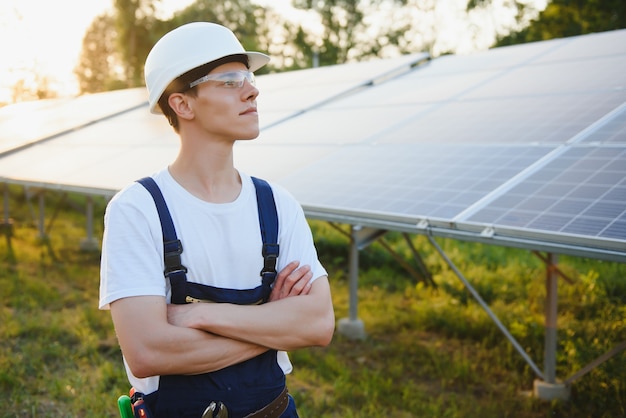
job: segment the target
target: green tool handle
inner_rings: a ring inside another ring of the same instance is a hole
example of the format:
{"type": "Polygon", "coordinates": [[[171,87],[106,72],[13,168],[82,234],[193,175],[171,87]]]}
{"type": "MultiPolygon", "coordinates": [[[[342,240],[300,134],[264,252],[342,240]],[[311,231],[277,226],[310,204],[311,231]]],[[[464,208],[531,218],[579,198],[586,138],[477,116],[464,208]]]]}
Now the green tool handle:
{"type": "Polygon", "coordinates": [[[131,403],[131,398],[127,395],[123,395],[118,398],[118,406],[120,413],[120,417],[123,418],[134,418],[134,415],[131,403]]]}

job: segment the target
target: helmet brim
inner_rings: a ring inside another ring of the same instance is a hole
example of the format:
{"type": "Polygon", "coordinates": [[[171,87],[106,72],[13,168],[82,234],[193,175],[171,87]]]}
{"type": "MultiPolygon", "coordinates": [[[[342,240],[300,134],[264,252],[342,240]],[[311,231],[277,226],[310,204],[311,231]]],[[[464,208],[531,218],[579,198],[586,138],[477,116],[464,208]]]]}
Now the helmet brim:
{"type": "Polygon", "coordinates": [[[268,55],[258,52],[245,52],[249,59],[249,70],[254,72],[266,65],[269,62],[270,58],[268,55]]]}

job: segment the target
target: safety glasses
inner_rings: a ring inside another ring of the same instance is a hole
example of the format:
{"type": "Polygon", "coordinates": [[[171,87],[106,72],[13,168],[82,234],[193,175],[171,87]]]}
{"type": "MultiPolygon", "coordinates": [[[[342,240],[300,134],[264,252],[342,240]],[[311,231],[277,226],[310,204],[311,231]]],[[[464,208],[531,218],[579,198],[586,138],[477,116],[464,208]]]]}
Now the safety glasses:
{"type": "Polygon", "coordinates": [[[243,86],[246,79],[251,85],[255,85],[255,78],[253,72],[241,70],[242,71],[233,71],[213,74],[209,74],[189,84],[189,89],[190,89],[202,83],[209,81],[215,81],[219,87],[228,88],[239,88],[243,86]]]}

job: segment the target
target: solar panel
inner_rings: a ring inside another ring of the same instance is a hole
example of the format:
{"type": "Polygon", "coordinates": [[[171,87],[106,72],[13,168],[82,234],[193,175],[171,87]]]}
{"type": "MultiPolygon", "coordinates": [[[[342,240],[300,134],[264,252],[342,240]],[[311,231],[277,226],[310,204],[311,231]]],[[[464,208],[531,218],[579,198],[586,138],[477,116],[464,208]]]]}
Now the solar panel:
{"type": "MultiPolygon", "coordinates": [[[[179,139],[163,117],[150,114],[147,109],[147,94],[144,88],[140,88],[85,96],[60,102],[43,103],[35,102],[42,112],[17,112],[37,130],[20,143],[31,145],[17,153],[5,154],[0,161],[0,180],[57,189],[63,189],[110,195],[135,179],[148,175],[170,163],[178,151],[179,139]],[[52,141],[40,141],[52,137],[52,141]]],[[[373,83],[392,74],[408,71],[415,63],[425,58],[427,54],[417,54],[390,60],[381,60],[341,66],[327,67],[258,77],[260,88],[267,88],[267,98],[277,94],[279,99],[258,100],[261,114],[269,113],[270,117],[261,116],[261,125],[301,113],[306,107],[314,107],[328,99],[373,83]],[[306,94],[316,90],[322,93],[314,96],[306,94]],[[291,93],[288,100],[278,94],[291,93]],[[282,117],[272,120],[272,112],[282,117]]],[[[241,159],[259,166],[260,170],[251,170],[251,173],[267,173],[269,167],[256,149],[247,160],[243,150],[241,159]]],[[[0,132],[14,138],[11,129],[23,128],[25,122],[11,119],[10,123],[0,120],[0,132]]],[[[276,154],[285,154],[286,150],[272,149],[264,153],[269,158],[276,154]]],[[[4,114],[10,115],[15,106],[7,106],[4,114]]],[[[272,166],[283,170],[291,165],[272,166]]],[[[268,173],[268,179],[277,173],[273,170],[268,173]]],[[[290,155],[289,161],[298,161],[290,155]]],[[[16,149],[13,144],[8,149],[16,149]]]]}
{"type": "Polygon", "coordinates": [[[607,115],[606,120],[602,121],[595,129],[583,138],[583,141],[587,143],[598,144],[626,144],[626,102],[611,114],[607,115]]]}
{"type": "Polygon", "coordinates": [[[69,98],[52,99],[20,103],[0,108],[0,154],[79,127],[113,115],[144,103],[147,99],[147,94],[144,88],[136,88],[69,98]]]}
{"type": "MultiPolygon", "coordinates": [[[[317,216],[328,219],[328,213],[338,213],[359,223],[368,218],[387,221],[406,228],[424,221],[449,232],[484,234],[485,229],[505,237],[566,245],[600,247],[626,254],[626,197],[624,191],[626,179],[626,48],[591,49],[584,53],[569,40],[549,43],[549,48],[535,44],[514,48],[479,65],[477,57],[443,57],[374,89],[363,91],[314,110],[291,124],[285,123],[279,131],[267,130],[266,135],[277,134],[277,143],[288,138],[281,133],[298,131],[296,126],[312,128],[332,114],[338,120],[347,121],[348,128],[338,129],[336,137],[344,139],[344,146],[334,154],[280,180],[317,216]],[[509,52],[523,52],[523,59],[517,60],[509,52]],[[521,163],[518,168],[512,162],[512,156],[518,156],[521,163]],[[360,125],[355,122],[358,114],[364,115],[360,125]],[[561,59],[550,59],[556,53],[561,59]]],[[[310,132],[295,141],[314,142],[315,133],[310,132]]],[[[610,36],[603,34],[587,44],[607,42],[610,36]]],[[[329,130],[324,136],[334,138],[329,130]]]]}
{"type": "Polygon", "coordinates": [[[390,220],[410,218],[414,224],[422,216],[450,219],[506,182],[554,148],[542,146],[485,146],[461,145],[453,147],[439,144],[398,144],[385,146],[371,145],[344,147],[318,162],[278,180],[293,192],[303,205],[325,210],[368,214],[386,218],[390,220]]]}
{"type": "Polygon", "coordinates": [[[269,74],[257,77],[257,82],[260,92],[258,103],[261,127],[266,128],[284,120],[321,105],[341,96],[397,74],[408,71],[410,67],[428,58],[428,54],[420,53],[395,58],[387,60],[379,60],[322,67],[289,72],[269,74]]]}
{"type": "Polygon", "coordinates": [[[527,230],[547,231],[583,237],[618,239],[624,240],[626,236],[626,147],[573,147],[554,160],[466,219],[466,221],[527,230]]]}
{"type": "Polygon", "coordinates": [[[559,144],[566,141],[624,101],[626,95],[622,92],[621,93],[590,93],[582,97],[570,95],[515,97],[484,100],[461,100],[417,110],[415,114],[393,127],[381,133],[379,142],[429,142],[433,141],[453,143],[546,143],[559,144]]]}
{"type": "MultiPolygon", "coordinates": [[[[425,54],[369,62],[258,76],[261,134],[257,140],[238,143],[235,148],[235,163],[241,170],[284,184],[300,201],[309,217],[412,232],[425,232],[452,237],[626,261],[625,179],[626,155],[626,30],[495,49],[467,56],[444,56],[425,62],[425,54]]],[[[109,195],[133,180],[165,166],[177,152],[178,139],[163,118],[148,114],[145,104],[134,110],[127,101],[124,113],[108,119],[100,112],[98,121],[0,158],[0,180],[109,195]]],[[[104,105],[118,109],[120,100],[103,94],[98,100],[117,102],[104,105]]],[[[58,130],[58,126],[44,134],[31,134],[29,141],[58,130]]],[[[88,119],[76,118],[74,125],[88,119]]]]}

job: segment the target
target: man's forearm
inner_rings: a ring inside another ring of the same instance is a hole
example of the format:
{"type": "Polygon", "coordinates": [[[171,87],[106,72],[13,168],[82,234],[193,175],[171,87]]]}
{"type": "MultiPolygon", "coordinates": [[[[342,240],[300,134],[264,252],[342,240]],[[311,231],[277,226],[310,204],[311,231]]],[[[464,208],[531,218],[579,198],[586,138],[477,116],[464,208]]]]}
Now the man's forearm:
{"type": "Polygon", "coordinates": [[[159,342],[146,354],[144,359],[139,361],[140,376],[133,371],[137,377],[144,377],[156,375],[185,374],[198,374],[212,372],[250,359],[267,351],[266,347],[243,341],[228,338],[198,330],[184,329],[185,338],[178,341],[172,341],[165,344],[159,342]],[[196,331],[192,335],[190,331],[196,331]]]}
{"type": "Polygon", "coordinates": [[[137,297],[118,300],[111,305],[111,312],[122,351],[133,374],[138,377],[145,377],[157,375],[184,374],[197,374],[214,371],[247,360],[265,352],[267,348],[259,345],[227,338],[192,328],[175,326],[167,322],[165,303],[161,297],[137,297]],[[141,326],[136,324],[149,324],[149,326],[141,326]],[[127,318],[134,318],[130,322],[127,318]]]}
{"type": "Polygon", "coordinates": [[[201,304],[178,308],[187,311],[176,318],[182,325],[238,340],[256,344],[279,350],[290,350],[311,346],[324,346],[330,342],[334,329],[334,315],[328,282],[325,277],[315,281],[310,294],[291,297],[260,305],[244,306],[229,304],[201,304]]]}

